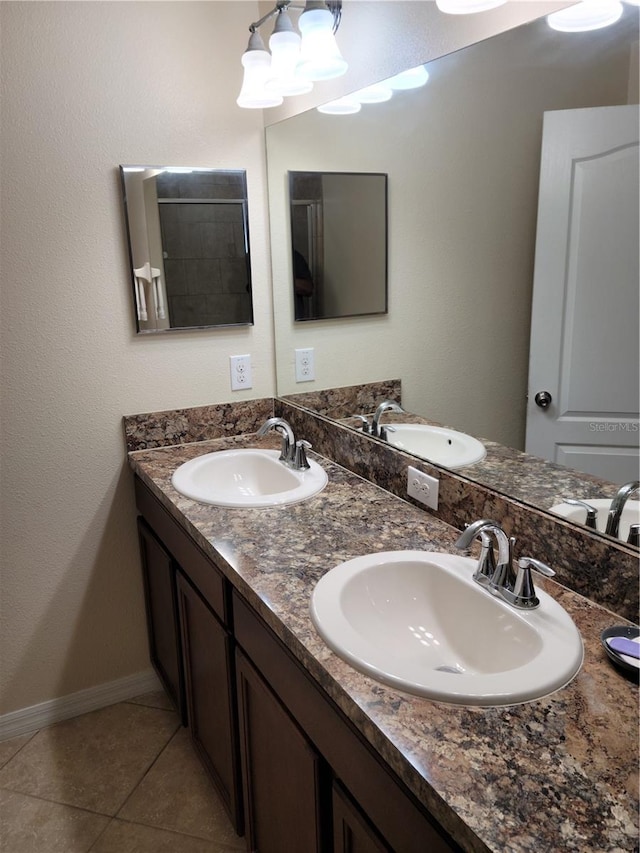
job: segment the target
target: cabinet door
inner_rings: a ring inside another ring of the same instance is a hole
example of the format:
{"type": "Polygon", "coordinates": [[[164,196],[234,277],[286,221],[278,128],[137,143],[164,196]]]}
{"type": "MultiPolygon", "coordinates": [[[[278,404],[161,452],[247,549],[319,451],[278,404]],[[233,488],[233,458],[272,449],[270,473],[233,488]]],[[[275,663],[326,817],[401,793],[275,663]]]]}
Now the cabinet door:
{"type": "Polygon", "coordinates": [[[237,725],[235,710],[235,684],[233,674],[233,644],[230,636],[197,592],[183,575],[178,573],[178,586],[188,719],[192,740],[220,795],[237,833],[241,835],[243,830],[237,725]]]}
{"type": "Polygon", "coordinates": [[[332,792],[334,853],[391,853],[390,849],[382,840],[349,796],[338,783],[334,782],[332,792]]]}
{"type": "Polygon", "coordinates": [[[151,661],[166,691],[179,711],[183,724],[186,724],[186,712],[184,695],[184,684],[181,657],[175,573],[175,565],[170,555],[141,517],[138,517],[138,526],[147,616],[147,624],[151,661]]]}
{"type": "Polygon", "coordinates": [[[327,848],[322,839],[322,769],[320,759],[289,715],[244,655],[238,650],[236,653],[245,815],[248,849],[254,853],[319,853],[327,848]]]}

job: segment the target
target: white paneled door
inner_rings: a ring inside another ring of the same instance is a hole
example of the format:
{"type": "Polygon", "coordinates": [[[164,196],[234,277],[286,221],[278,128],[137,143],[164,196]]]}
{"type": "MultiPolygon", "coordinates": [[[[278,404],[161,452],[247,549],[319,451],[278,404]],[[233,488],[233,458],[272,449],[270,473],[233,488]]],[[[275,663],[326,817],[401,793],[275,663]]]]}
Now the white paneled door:
{"type": "Polygon", "coordinates": [[[526,452],[621,484],[639,478],[639,399],[640,395],[639,310],[639,106],[619,106],[545,113],[543,136],[531,330],[526,452]]]}

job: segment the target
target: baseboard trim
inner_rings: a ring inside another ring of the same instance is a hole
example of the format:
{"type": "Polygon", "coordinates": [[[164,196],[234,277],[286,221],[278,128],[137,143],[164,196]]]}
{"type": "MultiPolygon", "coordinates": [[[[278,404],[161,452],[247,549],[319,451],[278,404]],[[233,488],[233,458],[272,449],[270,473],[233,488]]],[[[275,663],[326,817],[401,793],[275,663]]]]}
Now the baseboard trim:
{"type": "Polygon", "coordinates": [[[162,689],[159,679],[153,670],[149,669],[120,679],[76,692],[60,698],[51,700],[11,712],[0,716],[0,741],[35,731],[46,726],[150,692],[162,689]]]}

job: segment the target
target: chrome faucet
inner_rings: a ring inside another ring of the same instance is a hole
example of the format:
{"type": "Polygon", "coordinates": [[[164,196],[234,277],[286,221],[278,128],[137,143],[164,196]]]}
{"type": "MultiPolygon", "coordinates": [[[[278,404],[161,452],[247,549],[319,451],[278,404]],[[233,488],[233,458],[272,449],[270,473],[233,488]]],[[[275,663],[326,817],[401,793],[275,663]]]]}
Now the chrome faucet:
{"type": "Polygon", "coordinates": [[[387,429],[394,431],[391,427],[380,426],[380,420],[382,415],[387,411],[399,413],[403,413],[404,411],[400,405],[390,400],[384,400],[377,408],[371,424],[369,428],[369,433],[374,436],[387,440],[387,429]]]}
{"type": "Polygon", "coordinates": [[[581,500],[566,498],[562,502],[572,506],[576,506],[580,507],[586,511],[586,515],[585,526],[591,529],[597,529],[597,509],[588,503],[581,500]]]}
{"type": "Polygon", "coordinates": [[[608,515],[605,533],[612,536],[618,537],[619,533],[619,528],[622,512],[627,501],[632,494],[640,489],[640,481],[633,481],[622,486],[621,487],[612,501],[608,515]]]}
{"type": "Polygon", "coordinates": [[[305,440],[296,441],[292,428],[286,420],[278,417],[271,417],[257,431],[257,436],[263,436],[272,429],[276,430],[280,433],[282,441],[279,459],[284,465],[294,470],[306,470],[310,468],[306,455],[306,450],[311,448],[311,444],[305,440]]]}
{"type": "Polygon", "coordinates": [[[519,558],[517,574],[512,568],[512,552],[515,539],[509,539],[499,524],[490,520],[483,519],[475,522],[467,527],[456,542],[454,546],[462,550],[468,549],[476,538],[481,538],[481,553],[473,579],[492,594],[502,597],[506,602],[518,609],[533,609],[539,606],[539,600],[536,595],[531,573],[532,569],[548,577],[554,576],[555,572],[542,562],[530,557],[519,558]],[[492,536],[498,547],[497,565],[494,556],[492,536]]]}

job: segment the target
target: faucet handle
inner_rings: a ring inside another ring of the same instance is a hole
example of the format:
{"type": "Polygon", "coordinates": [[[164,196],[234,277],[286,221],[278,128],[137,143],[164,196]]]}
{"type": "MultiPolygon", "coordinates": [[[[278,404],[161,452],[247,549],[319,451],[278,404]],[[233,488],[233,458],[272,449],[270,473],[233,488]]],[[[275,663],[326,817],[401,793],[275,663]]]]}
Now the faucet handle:
{"type": "Polygon", "coordinates": [[[597,529],[596,523],[597,513],[598,513],[597,509],[585,501],[567,498],[562,501],[566,504],[573,506],[578,506],[586,510],[586,517],[585,526],[591,529],[597,529]]]}
{"type": "Polygon", "coordinates": [[[518,560],[518,570],[515,585],[513,591],[508,599],[513,606],[522,609],[534,609],[538,607],[540,602],[536,595],[531,572],[533,570],[541,574],[546,577],[553,577],[556,573],[546,564],[534,558],[525,555],[518,560]]]}
{"type": "Polygon", "coordinates": [[[629,544],[637,546],[640,546],[640,524],[631,524],[630,527],[627,542],[629,544]]]}
{"type": "Polygon", "coordinates": [[[360,420],[361,430],[363,434],[370,434],[370,424],[368,420],[365,416],[357,414],[352,416],[355,419],[360,420]]]}
{"type": "Polygon", "coordinates": [[[306,450],[312,447],[311,443],[305,440],[298,440],[295,445],[294,470],[306,470],[311,468],[306,456],[306,450]]]}
{"type": "Polygon", "coordinates": [[[390,425],[385,425],[380,428],[379,436],[383,441],[388,441],[388,433],[396,432],[396,428],[390,425]]]}
{"type": "Polygon", "coordinates": [[[482,530],[479,536],[481,544],[481,551],[476,570],[474,573],[473,578],[476,582],[484,586],[488,585],[496,570],[495,554],[491,537],[482,530]]]}

